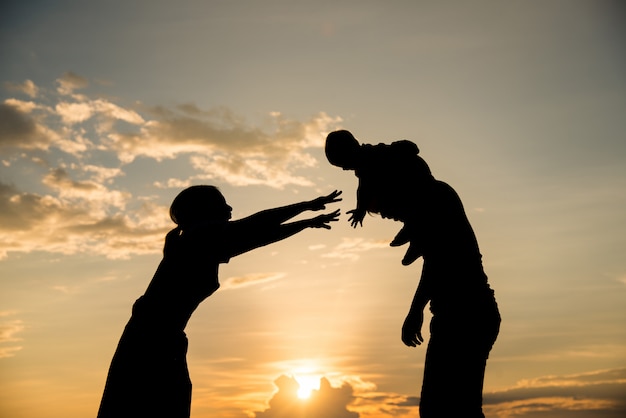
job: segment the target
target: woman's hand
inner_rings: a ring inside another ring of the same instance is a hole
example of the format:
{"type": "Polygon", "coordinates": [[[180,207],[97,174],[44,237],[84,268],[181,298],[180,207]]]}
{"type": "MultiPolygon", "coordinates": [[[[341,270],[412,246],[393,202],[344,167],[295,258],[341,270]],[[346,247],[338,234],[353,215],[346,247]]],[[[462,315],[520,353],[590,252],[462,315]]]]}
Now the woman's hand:
{"type": "Polygon", "coordinates": [[[402,335],[401,337],[404,344],[410,347],[415,347],[421,344],[424,340],[422,336],[421,331],[422,326],[424,317],[423,315],[423,311],[418,311],[414,312],[410,312],[406,318],[403,325],[402,330],[402,335]]]}
{"type": "Polygon", "coordinates": [[[320,228],[331,229],[330,222],[338,221],[340,213],[339,208],[337,210],[331,213],[320,215],[316,217],[309,220],[310,224],[309,227],[314,228],[320,228]]]}
{"type": "Polygon", "coordinates": [[[342,200],[341,198],[337,198],[342,194],[342,190],[341,192],[336,190],[328,195],[319,197],[308,202],[308,207],[309,205],[310,210],[315,211],[322,210],[326,209],[326,205],[332,203],[338,202],[342,200]]]}

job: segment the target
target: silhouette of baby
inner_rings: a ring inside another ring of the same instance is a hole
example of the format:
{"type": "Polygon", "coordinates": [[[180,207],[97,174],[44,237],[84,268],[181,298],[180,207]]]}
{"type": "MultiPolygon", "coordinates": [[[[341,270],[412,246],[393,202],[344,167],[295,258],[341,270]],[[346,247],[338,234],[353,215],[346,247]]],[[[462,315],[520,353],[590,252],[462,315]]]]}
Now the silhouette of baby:
{"type": "Polygon", "coordinates": [[[231,258],[249,251],[290,237],[308,228],[331,229],[330,223],[338,220],[339,210],[306,219],[286,222],[305,211],[318,211],[326,209],[326,205],[341,201],[339,191],[308,201],[262,211],[242,219],[231,221],[231,208],[220,191],[214,186],[200,185],[186,188],[175,198],[170,207],[170,216],[177,226],[166,235],[163,257],[146,291],[133,305],[131,317],[124,330],[111,363],[98,414],[98,418],[151,417],[186,418],[190,416],[191,386],[186,359],[188,341],[184,330],[190,317],[199,304],[219,288],[218,269],[220,263],[228,263],[231,258]]]}
{"type": "Polygon", "coordinates": [[[348,131],[340,130],[329,133],[325,145],[325,152],[328,160],[331,164],[347,170],[354,170],[358,179],[357,198],[357,207],[347,212],[351,214],[349,221],[353,227],[362,225],[366,212],[379,213],[385,218],[403,221],[404,226],[390,244],[394,247],[409,243],[409,247],[402,261],[402,265],[409,265],[422,255],[422,250],[415,234],[409,233],[413,227],[406,212],[408,208],[404,200],[410,199],[413,206],[420,195],[414,192],[420,185],[433,179],[430,169],[423,159],[418,156],[419,150],[416,144],[407,140],[396,141],[389,144],[380,143],[376,145],[362,144],[348,131]]]}

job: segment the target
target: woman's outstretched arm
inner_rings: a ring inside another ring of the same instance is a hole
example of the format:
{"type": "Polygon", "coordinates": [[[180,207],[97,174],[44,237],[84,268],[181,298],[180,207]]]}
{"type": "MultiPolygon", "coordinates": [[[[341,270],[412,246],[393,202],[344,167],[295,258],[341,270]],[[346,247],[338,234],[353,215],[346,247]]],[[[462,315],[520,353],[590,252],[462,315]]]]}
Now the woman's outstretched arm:
{"type": "Polygon", "coordinates": [[[298,233],[307,228],[318,228],[331,229],[330,222],[334,222],[338,220],[340,212],[338,209],[336,211],[311,218],[283,224],[263,224],[257,223],[243,224],[236,221],[231,223],[230,234],[227,238],[229,250],[229,257],[233,257],[249,251],[290,237],[298,233]],[[245,225],[245,229],[241,227],[245,225]]]}
{"type": "Polygon", "coordinates": [[[330,229],[330,222],[338,221],[339,210],[312,218],[288,223],[284,222],[307,210],[316,211],[325,209],[327,204],[334,203],[341,201],[341,191],[336,190],[328,195],[322,196],[315,199],[281,207],[265,210],[239,220],[229,222],[227,236],[225,237],[226,251],[229,257],[233,257],[259,247],[285,239],[307,228],[321,228],[330,229]]]}
{"type": "Polygon", "coordinates": [[[342,200],[339,196],[343,192],[335,190],[328,195],[319,197],[315,199],[280,207],[264,210],[242,219],[235,221],[237,223],[253,229],[262,226],[272,225],[276,226],[281,224],[307,210],[316,211],[325,209],[327,204],[338,202],[342,200]]]}

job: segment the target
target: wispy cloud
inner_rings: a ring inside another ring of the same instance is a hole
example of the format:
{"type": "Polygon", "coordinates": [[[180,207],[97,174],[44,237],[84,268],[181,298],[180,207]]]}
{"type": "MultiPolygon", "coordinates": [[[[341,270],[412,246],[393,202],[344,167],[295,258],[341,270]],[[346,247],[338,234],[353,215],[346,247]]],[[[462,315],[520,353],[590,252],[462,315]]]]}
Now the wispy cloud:
{"type": "Polygon", "coordinates": [[[280,188],[289,185],[293,185],[309,187],[313,186],[313,182],[302,176],[296,176],[289,173],[289,170],[285,170],[285,166],[280,164],[276,165],[270,164],[264,157],[260,157],[240,155],[221,155],[217,153],[210,157],[204,156],[193,156],[189,159],[193,167],[202,174],[197,176],[198,179],[218,181],[229,183],[236,186],[263,185],[270,183],[275,187],[280,188]]]}
{"type": "Polygon", "coordinates": [[[341,243],[336,246],[330,251],[322,255],[322,257],[355,261],[359,259],[361,253],[375,249],[384,248],[388,247],[389,243],[390,242],[378,240],[369,240],[362,238],[343,238],[341,243]]]}
{"type": "Polygon", "coordinates": [[[22,320],[16,319],[13,318],[15,314],[14,312],[6,311],[0,311],[0,359],[15,356],[16,353],[22,349],[22,346],[15,344],[22,340],[16,335],[24,330],[24,324],[22,320]]]}
{"type": "Polygon", "coordinates": [[[57,79],[58,88],[57,89],[58,93],[62,95],[68,95],[72,94],[75,90],[87,87],[89,84],[88,80],[85,78],[72,72],[67,72],[57,79]]]}
{"type": "Polygon", "coordinates": [[[263,283],[266,283],[282,279],[287,275],[284,273],[278,272],[276,273],[259,273],[246,275],[244,276],[230,277],[223,281],[220,288],[222,290],[234,289],[246,287],[263,283]]]}
{"type": "Polygon", "coordinates": [[[38,95],[39,89],[32,80],[26,80],[21,83],[17,83],[5,82],[4,85],[7,90],[12,91],[23,93],[32,98],[34,98],[38,95]]]}
{"type": "Polygon", "coordinates": [[[557,417],[564,416],[576,412],[581,416],[589,417],[608,416],[626,416],[626,368],[618,368],[561,376],[547,376],[521,381],[514,387],[507,390],[484,394],[485,409],[492,415],[499,418],[518,417],[530,417],[542,413],[557,417]]]}

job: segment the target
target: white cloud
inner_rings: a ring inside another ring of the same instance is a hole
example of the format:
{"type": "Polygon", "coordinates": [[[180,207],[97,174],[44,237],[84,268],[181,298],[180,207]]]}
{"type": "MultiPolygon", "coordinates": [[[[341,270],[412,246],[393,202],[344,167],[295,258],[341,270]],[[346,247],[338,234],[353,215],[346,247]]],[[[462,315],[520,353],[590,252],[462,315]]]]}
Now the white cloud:
{"type": "Polygon", "coordinates": [[[120,120],[135,125],[141,125],[146,121],[136,112],[130,109],[126,109],[108,101],[97,99],[99,100],[90,101],[89,103],[93,108],[95,112],[115,120],[120,120]]]}
{"type": "Polygon", "coordinates": [[[12,98],[4,100],[4,103],[15,108],[17,110],[22,113],[30,113],[37,109],[44,109],[46,107],[32,101],[24,101],[12,98]]]}
{"type": "Polygon", "coordinates": [[[83,122],[90,118],[93,114],[94,110],[89,103],[75,103],[61,102],[56,105],[55,109],[57,113],[61,118],[64,123],[69,125],[83,122]]]}
{"type": "Polygon", "coordinates": [[[158,181],[153,183],[154,186],[160,189],[175,188],[179,189],[183,189],[188,187],[192,185],[192,182],[189,180],[183,180],[171,178],[164,182],[160,182],[158,181]]]}
{"type": "Polygon", "coordinates": [[[112,168],[99,166],[97,165],[88,164],[80,167],[74,165],[73,168],[76,169],[81,169],[86,172],[90,172],[93,173],[93,181],[101,184],[118,177],[126,175],[121,168],[112,167],[112,168]]]}
{"type": "Polygon", "coordinates": [[[54,108],[55,112],[65,124],[70,125],[82,123],[94,117],[98,117],[98,130],[102,133],[106,134],[108,130],[113,130],[113,121],[123,121],[133,125],[141,125],[146,122],[136,111],[124,108],[106,100],[100,99],[90,100],[86,96],[73,96],[74,102],[63,101],[59,101],[54,108]]]}

